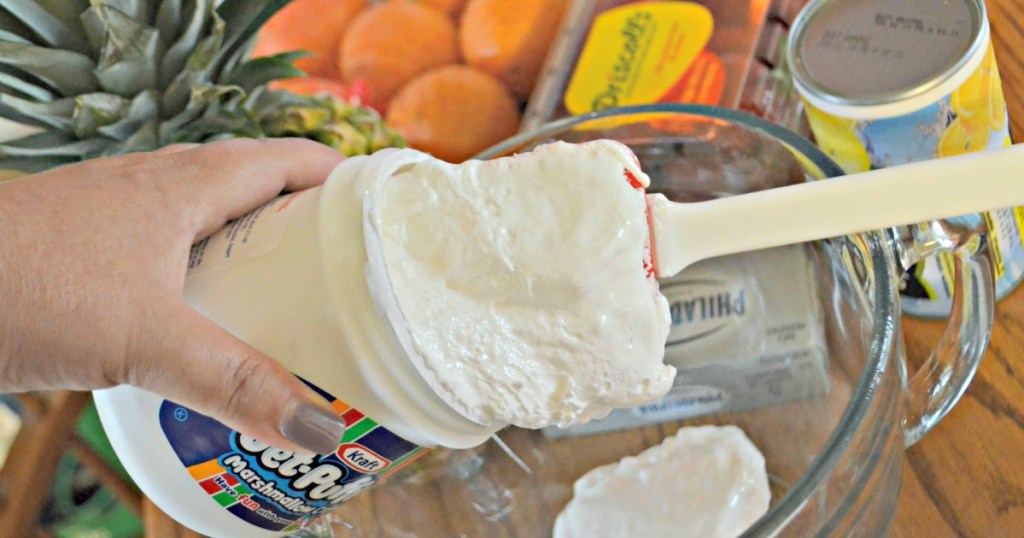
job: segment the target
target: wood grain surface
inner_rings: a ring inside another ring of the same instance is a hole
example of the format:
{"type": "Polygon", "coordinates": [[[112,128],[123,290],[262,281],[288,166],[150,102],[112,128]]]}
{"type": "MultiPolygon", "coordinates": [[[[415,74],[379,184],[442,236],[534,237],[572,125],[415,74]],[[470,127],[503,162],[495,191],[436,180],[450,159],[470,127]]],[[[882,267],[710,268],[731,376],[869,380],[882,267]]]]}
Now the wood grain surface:
{"type": "MultiPolygon", "coordinates": [[[[997,304],[995,326],[990,345],[974,381],[960,402],[946,419],[907,453],[903,487],[893,532],[896,537],[1004,537],[1024,536],[1024,369],[1024,289],[1019,288],[997,304]]],[[[1024,2],[1020,0],[987,0],[995,47],[1010,115],[1012,135],[1017,142],[1024,136],[1024,2]]],[[[905,324],[908,354],[922,355],[941,335],[942,324],[909,320],[905,324]]]]}

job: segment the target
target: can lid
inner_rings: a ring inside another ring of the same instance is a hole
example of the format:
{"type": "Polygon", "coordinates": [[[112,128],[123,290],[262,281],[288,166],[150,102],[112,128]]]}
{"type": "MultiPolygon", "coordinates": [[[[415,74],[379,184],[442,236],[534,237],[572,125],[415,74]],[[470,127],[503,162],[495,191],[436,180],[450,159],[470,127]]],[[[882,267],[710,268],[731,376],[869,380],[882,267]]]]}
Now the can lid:
{"type": "MultiPolygon", "coordinates": [[[[793,25],[789,60],[797,86],[807,99],[845,107],[867,107],[913,101],[942,87],[958,75],[968,76],[979,48],[983,54],[989,36],[984,4],[979,0],[818,0],[806,7],[793,25]]],[[[932,96],[936,102],[943,94],[932,96]]]]}

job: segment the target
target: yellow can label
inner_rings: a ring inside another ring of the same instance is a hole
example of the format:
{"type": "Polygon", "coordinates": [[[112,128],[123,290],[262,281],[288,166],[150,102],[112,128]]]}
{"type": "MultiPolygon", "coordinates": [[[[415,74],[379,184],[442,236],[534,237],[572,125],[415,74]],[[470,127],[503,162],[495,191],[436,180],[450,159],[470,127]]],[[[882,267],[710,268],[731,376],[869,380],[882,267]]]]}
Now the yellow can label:
{"type": "Polygon", "coordinates": [[[930,159],[958,155],[1006,146],[1010,143],[1005,99],[991,43],[981,64],[967,80],[951,94],[933,104],[904,116],[875,120],[857,120],[835,116],[822,111],[805,102],[808,120],[818,145],[849,173],[854,173],[930,159]]]}
{"type": "MultiPolygon", "coordinates": [[[[818,146],[831,157],[849,174],[932,159],[1002,148],[1011,144],[1005,98],[991,42],[981,63],[968,79],[949,95],[928,106],[903,116],[873,120],[857,120],[835,116],[820,110],[805,101],[807,116],[818,146]]],[[[1024,207],[987,213],[983,215],[989,232],[987,239],[998,295],[1003,296],[1024,277],[1024,207]]],[[[949,300],[953,276],[953,258],[944,254],[936,263],[929,260],[921,264],[906,278],[903,301],[904,312],[927,315],[943,312],[934,305],[949,300]]]]}
{"type": "Polygon", "coordinates": [[[715,30],[712,14],[706,7],[692,2],[662,1],[633,3],[609,10],[596,17],[564,96],[565,108],[574,115],[616,107],[660,102],[666,100],[712,104],[717,101],[724,83],[724,71],[718,58],[704,49],[715,30]],[[689,80],[688,73],[696,65],[696,80],[689,80]]]}
{"type": "MultiPolygon", "coordinates": [[[[995,279],[1001,278],[1006,272],[1006,264],[1004,260],[1001,246],[998,239],[993,241],[989,241],[990,255],[995,279]]],[[[998,231],[999,225],[994,218],[993,213],[985,213],[983,216],[987,229],[994,234],[998,231]]]]}
{"type": "Polygon", "coordinates": [[[944,130],[935,153],[935,157],[946,157],[981,151],[991,146],[993,142],[999,145],[1008,145],[1009,139],[1001,134],[1007,129],[1007,109],[999,72],[996,66],[993,48],[990,44],[982,63],[969,79],[953,92],[950,98],[950,108],[955,117],[944,130]]]}
{"type": "Polygon", "coordinates": [[[858,129],[860,124],[858,120],[844,118],[828,114],[813,106],[808,102],[804,102],[805,106],[807,117],[818,146],[849,174],[868,171],[872,168],[871,159],[865,144],[861,141],[858,129]]]}

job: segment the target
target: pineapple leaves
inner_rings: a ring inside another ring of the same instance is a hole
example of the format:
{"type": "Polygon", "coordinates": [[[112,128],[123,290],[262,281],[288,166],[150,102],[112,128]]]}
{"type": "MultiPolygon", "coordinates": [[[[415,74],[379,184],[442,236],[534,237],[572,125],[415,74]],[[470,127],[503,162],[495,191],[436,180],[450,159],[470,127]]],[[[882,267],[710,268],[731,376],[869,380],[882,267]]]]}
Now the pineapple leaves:
{"type": "Polygon", "coordinates": [[[89,44],[92,57],[98,57],[102,50],[106,41],[106,30],[101,19],[90,9],[81,13],[79,17],[82,24],[86,39],[89,44]]]}
{"type": "Polygon", "coordinates": [[[210,83],[214,71],[216,55],[223,42],[224,28],[224,23],[215,11],[211,11],[212,26],[210,35],[199,41],[189,56],[184,68],[169,85],[163,95],[162,110],[180,110],[189,103],[190,95],[196,87],[210,83]]]}
{"type": "Polygon", "coordinates": [[[9,94],[0,94],[0,111],[12,112],[24,122],[27,118],[29,124],[61,130],[69,129],[71,125],[71,119],[75,106],[74,98],[66,98],[58,100],[45,102],[37,102],[19,98],[9,94]]]}
{"type": "Polygon", "coordinates": [[[32,78],[15,68],[3,65],[0,65],[0,91],[4,91],[8,93],[14,93],[21,97],[30,98],[39,101],[49,101],[55,98],[55,94],[42,84],[28,79],[32,78]]]}
{"type": "Polygon", "coordinates": [[[9,142],[0,144],[0,156],[7,157],[37,157],[41,156],[54,157],[74,157],[85,153],[97,151],[103,146],[103,142],[99,140],[79,140],[67,133],[52,131],[48,131],[31,135],[9,142]]]}
{"type": "MultiPolygon", "coordinates": [[[[39,2],[29,2],[22,0],[0,0],[0,7],[23,23],[30,30],[47,46],[64,49],[84,54],[89,53],[89,46],[83,38],[80,26],[67,24],[73,20],[66,21],[54,15],[54,13],[45,9],[39,2]]],[[[55,12],[60,13],[69,6],[65,6],[55,12]]]]}
{"type": "Polygon", "coordinates": [[[140,23],[114,8],[103,4],[89,8],[81,17],[90,26],[98,23],[107,30],[95,74],[104,90],[125,97],[130,97],[144,90],[157,87],[157,68],[164,51],[164,46],[156,30],[140,23]]]}
{"type": "Polygon", "coordinates": [[[15,36],[14,41],[21,42],[26,42],[33,43],[34,33],[19,20],[8,12],[0,8],[0,28],[5,34],[15,36]]]}
{"type": "Polygon", "coordinates": [[[181,19],[172,19],[162,22],[161,17],[182,17],[180,2],[176,0],[166,0],[161,5],[161,10],[158,15],[157,28],[166,39],[177,37],[175,42],[169,48],[161,63],[160,74],[161,78],[160,83],[161,87],[166,87],[177,73],[181,72],[200,39],[201,34],[212,11],[212,0],[198,0],[194,2],[191,16],[180,35],[165,31],[165,27],[177,28],[181,19]]]}
{"type": "Polygon", "coordinates": [[[304,75],[292,63],[306,53],[296,52],[250,60],[257,30],[290,0],[0,0],[0,116],[31,126],[43,128],[43,132],[0,145],[0,168],[35,172],[94,157],[152,150],[176,142],[207,142],[223,138],[300,136],[320,141],[350,156],[403,144],[375,112],[326,97],[311,97],[266,88],[270,81],[304,75]]]}
{"type": "Polygon", "coordinates": [[[187,104],[179,108],[180,112],[173,117],[160,124],[159,129],[160,140],[167,143],[187,141],[198,142],[202,138],[192,137],[186,139],[183,135],[191,126],[207,109],[218,106],[223,99],[233,93],[240,92],[240,88],[234,87],[215,86],[210,84],[195,87],[189,92],[187,104]]]}
{"type": "MultiPolygon", "coordinates": [[[[159,97],[155,90],[148,90],[137,95],[131,102],[126,111],[118,121],[98,127],[97,132],[112,139],[122,142],[126,141],[150,119],[158,117],[159,113],[158,107],[159,97]]],[[[153,127],[155,133],[156,127],[153,127]]]]}
{"type": "Polygon", "coordinates": [[[161,146],[158,134],[159,120],[155,118],[151,118],[144,123],[121,144],[112,145],[105,149],[102,154],[106,156],[118,155],[133,152],[155,150],[161,146]]]}
{"type": "Polygon", "coordinates": [[[99,93],[80,95],[75,100],[75,107],[72,117],[72,128],[75,135],[79,138],[89,138],[96,135],[99,128],[116,122],[128,109],[131,103],[127,99],[114,95],[99,93]]]}
{"type": "Polygon", "coordinates": [[[226,80],[227,84],[240,86],[247,91],[251,91],[274,80],[292,78],[305,76],[305,72],[293,65],[294,60],[310,55],[304,51],[297,51],[253,59],[243,63],[229,74],[226,80]]]}
{"type": "Polygon", "coordinates": [[[218,65],[222,66],[240,50],[244,48],[250,39],[255,36],[260,27],[274,14],[290,2],[290,0],[224,0],[217,10],[225,22],[227,30],[223,47],[218,56],[218,65]]]}
{"type": "Polygon", "coordinates": [[[56,156],[9,157],[3,155],[1,147],[0,149],[0,170],[11,170],[20,172],[24,174],[32,174],[45,171],[62,166],[81,161],[80,157],[56,156]]]}
{"type": "Polygon", "coordinates": [[[80,161],[83,155],[93,155],[102,148],[103,143],[98,140],[79,140],[69,133],[56,131],[47,131],[0,144],[0,169],[9,170],[16,170],[26,173],[36,173],[80,161]]]}
{"type": "Polygon", "coordinates": [[[78,14],[88,8],[90,0],[33,0],[33,2],[41,6],[44,10],[60,20],[69,28],[79,32],[81,28],[78,19],[78,14]]]}
{"type": "Polygon", "coordinates": [[[180,33],[181,21],[185,20],[185,15],[183,7],[183,0],[163,0],[160,3],[155,16],[154,26],[159,30],[161,34],[168,43],[179,37],[180,33]]]}
{"type": "Polygon", "coordinates": [[[0,41],[4,41],[22,44],[32,44],[31,41],[13,32],[8,30],[0,29],[0,41]]]}
{"type": "Polygon", "coordinates": [[[132,20],[137,21],[143,25],[150,26],[153,21],[153,7],[148,0],[92,0],[93,8],[103,6],[114,9],[122,13],[132,20]]]}
{"type": "Polygon", "coordinates": [[[90,92],[99,88],[98,82],[92,74],[95,64],[91,58],[75,52],[32,45],[0,41],[0,65],[14,66],[48,83],[62,95],[67,96],[90,92]]]}

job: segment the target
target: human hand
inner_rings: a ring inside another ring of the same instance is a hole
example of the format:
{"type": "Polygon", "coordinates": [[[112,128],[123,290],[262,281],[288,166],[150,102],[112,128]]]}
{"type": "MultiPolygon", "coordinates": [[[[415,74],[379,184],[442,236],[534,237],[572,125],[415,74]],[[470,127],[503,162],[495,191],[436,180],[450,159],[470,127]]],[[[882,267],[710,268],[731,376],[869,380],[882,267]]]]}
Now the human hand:
{"type": "Polygon", "coordinates": [[[171,146],[156,152],[93,160],[0,184],[0,392],[59,389],[88,390],[129,383],[218,419],[228,426],[283,449],[328,453],[335,449],[345,427],[327,402],[274,361],[195,312],[182,299],[190,245],[283,192],[305,189],[322,183],[343,157],[325,146],[305,140],[237,140],[202,145],[171,146]]]}

